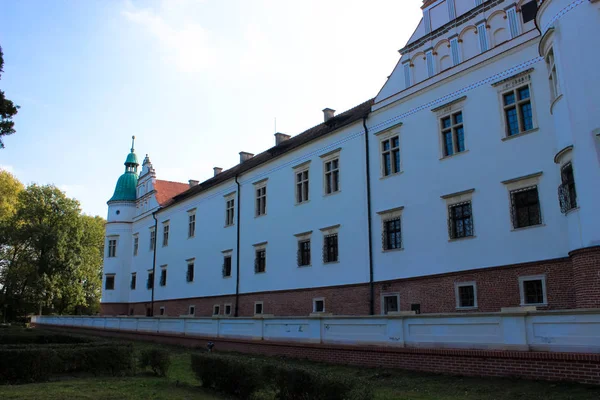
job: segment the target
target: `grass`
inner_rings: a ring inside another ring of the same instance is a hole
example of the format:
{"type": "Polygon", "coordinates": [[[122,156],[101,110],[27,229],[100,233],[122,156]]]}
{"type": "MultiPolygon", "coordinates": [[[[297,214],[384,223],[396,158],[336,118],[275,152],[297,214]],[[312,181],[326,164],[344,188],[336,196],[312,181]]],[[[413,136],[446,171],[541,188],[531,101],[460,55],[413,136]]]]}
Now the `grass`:
{"type": "MultiPolygon", "coordinates": [[[[600,400],[600,387],[572,384],[557,384],[549,382],[536,382],[523,380],[456,377],[401,371],[336,366],[300,361],[296,362],[300,364],[308,365],[312,368],[333,371],[366,379],[373,383],[376,388],[375,400],[531,400],[600,400]]],[[[0,399],[7,400],[38,399],[60,400],[73,399],[97,399],[101,400],[114,399],[180,399],[223,400],[227,398],[202,389],[191,369],[189,355],[193,350],[180,347],[134,342],[137,349],[159,346],[165,348],[171,353],[172,361],[167,378],[156,377],[142,370],[134,377],[120,378],[68,377],[58,381],[46,383],[9,386],[0,386],[0,399]]]]}

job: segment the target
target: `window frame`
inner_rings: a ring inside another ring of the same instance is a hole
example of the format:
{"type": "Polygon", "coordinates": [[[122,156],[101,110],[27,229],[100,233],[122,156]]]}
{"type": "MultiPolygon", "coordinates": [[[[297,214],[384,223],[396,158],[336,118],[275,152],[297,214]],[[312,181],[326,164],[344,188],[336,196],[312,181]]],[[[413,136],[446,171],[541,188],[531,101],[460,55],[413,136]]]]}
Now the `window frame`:
{"type": "Polygon", "coordinates": [[[138,255],[139,251],[139,234],[137,233],[133,235],[133,255],[134,257],[138,255]]]}
{"type": "Polygon", "coordinates": [[[340,225],[337,225],[329,227],[320,229],[323,235],[322,246],[322,261],[323,265],[339,263],[340,262],[339,229],[340,225]],[[333,237],[337,238],[335,239],[335,260],[329,260],[329,249],[328,240],[333,237]]]}
{"type": "Polygon", "coordinates": [[[188,308],[188,316],[196,317],[195,316],[196,309],[195,305],[189,305],[188,308]],[[193,309],[193,313],[192,311],[193,309]]]}
{"type": "Polygon", "coordinates": [[[293,235],[297,238],[296,252],[297,251],[296,257],[297,265],[298,268],[312,267],[312,230],[311,231],[301,233],[293,235]],[[309,243],[308,254],[308,263],[303,263],[304,258],[302,253],[305,249],[302,248],[302,244],[307,242],[309,243]]]}
{"type": "Polygon", "coordinates": [[[116,274],[112,273],[105,274],[104,290],[106,291],[111,290],[111,291],[115,290],[116,282],[116,274]],[[109,287],[109,278],[112,283],[111,287],[109,287]]]}
{"type": "Polygon", "coordinates": [[[152,227],[148,230],[150,230],[150,238],[149,249],[150,251],[154,251],[156,244],[156,231],[154,227],[152,227]]]}
{"type": "Polygon", "coordinates": [[[223,311],[224,309],[224,315],[226,316],[230,316],[232,313],[232,304],[230,303],[225,303],[224,306],[223,311]],[[227,312],[227,310],[229,307],[229,312],[227,312]]]}
{"type": "Polygon", "coordinates": [[[385,252],[389,252],[398,251],[404,250],[403,231],[403,220],[402,216],[404,207],[400,206],[389,210],[381,211],[377,213],[380,217],[381,223],[381,251],[385,253],[385,252]],[[391,248],[387,246],[388,242],[387,233],[387,223],[396,220],[400,220],[400,247],[391,248]]]}
{"type": "Polygon", "coordinates": [[[159,308],[159,316],[163,316],[166,315],[166,310],[164,306],[163,306],[159,308]]]}
{"type": "Polygon", "coordinates": [[[187,265],[186,274],[186,283],[193,283],[195,278],[195,258],[190,259],[186,260],[187,265]],[[191,275],[190,273],[191,270],[191,275]]]}
{"type": "Polygon", "coordinates": [[[255,316],[260,315],[264,315],[264,302],[262,301],[255,301],[254,304],[254,314],[255,316]],[[257,311],[257,306],[259,306],[259,304],[261,309],[259,314],[257,311]]]}
{"type": "Polygon", "coordinates": [[[220,316],[220,304],[215,304],[214,306],[213,304],[213,308],[212,315],[213,317],[218,316],[220,316]]]}
{"type": "Polygon", "coordinates": [[[456,108],[449,112],[442,114],[438,117],[440,141],[441,145],[441,159],[452,157],[467,152],[464,113],[463,108],[456,108]],[[452,144],[452,154],[447,153],[447,143],[445,137],[446,133],[450,133],[452,144]],[[458,129],[462,129],[462,138],[463,150],[459,150],[458,129]],[[444,120],[450,119],[450,125],[446,127],[444,125],[444,120]],[[456,122],[456,117],[460,114],[461,118],[461,122],[456,122]]]}
{"type": "Polygon", "coordinates": [[[379,137],[379,143],[380,173],[381,178],[386,178],[400,174],[403,172],[402,165],[400,134],[397,130],[393,130],[379,137]],[[386,155],[389,155],[390,161],[390,171],[386,175],[386,155]],[[394,140],[395,138],[397,141],[397,146],[393,146],[394,140]],[[388,150],[384,147],[386,143],[389,145],[388,150]]]}
{"type": "Polygon", "coordinates": [[[455,282],[455,291],[456,305],[456,309],[466,310],[473,309],[477,309],[478,307],[477,290],[477,286],[475,281],[468,281],[464,282],[455,282]],[[473,306],[464,306],[461,304],[460,289],[462,287],[469,287],[469,286],[473,287],[473,306]]]}
{"type": "Polygon", "coordinates": [[[550,98],[552,105],[562,95],[559,84],[557,71],[556,64],[556,56],[552,45],[545,54],[544,59],[546,65],[551,97],[550,98]]]}
{"type": "Polygon", "coordinates": [[[507,191],[509,216],[511,231],[517,231],[545,226],[544,219],[544,208],[540,194],[541,186],[541,179],[543,175],[542,170],[531,174],[502,181],[505,186],[507,191]],[[540,220],[539,224],[520,227],[516,227],[513,206],[513,193],[534,186],[537,188],[538,194],[538,200],[540,220]]]}
{"type": "Polygon", "coordinates": [[[235,226],[235,192],[224,196],[225,198],[225,227],[235,226]]]}
{"type": "Polygon", "coordinates": [[[313,313],[324,313],[326,312],[325,303],[325,298],[321,297],[317,298],[313,298],[313,313]],[[317,310],[317,304],[318,302],[322,302],[322,310],[320,311],[317,310]]]}
{"type": "Polygon", "coordinates": [[[266,273],[267,261],[267,242],[264,242],[253,245],[254,249],[254,262],[255,266],[254,271],[255,274],[261,274],[266,273]],[[261,265],[259,260],[264,260],[262,267],[262,270],[260,270],[261,265]]]}
{"type": "Polygon", "coordinates": [[[160,273],[159,282],[159,286],[161,287],[165,287],[167,284],[167,265],[163,265],[159,268],[161,269],[160,273]]]}
{"type": "Polygon", "coordinates": [[[146,286],[147,290],[150,290],[154,288],[154,280],[155,282],[154,272],[153,270],[149,270],[147,273],[147,277],[146,286]]]}
{"type": "Polygon", "coordinates": [[[519,283],[520,301],[520,306],[547,306],[548,304],[547,294],[546,275],[544,274],[540,274],[538,275],[520,276],[518,279],[519,283]],[[526,303],[526,296],[524,283],[531,281],[536,281],[541,280],[542,287],[543,303],[526,303]]]}
{"type": "Polygon", "coordinates": [[[330,152],[320,156],[322,159],[322,163],[323,173],[322,177],[323,181],[323,196],[329,196],[334,195],[341,192],[341,148],[339,148],[330,152]],[[333,190],[333,183],[337,180],[336,190],[333,190]],[[331,182],[329,186],[330,190],[328,191],[329,176],[331,176],[331,182]],[[330,170],[327,170],[327,164],[331,164],[330,170]],[[333,166],[334,161],[337,161],[337,164],[335,168],[333,166]],[[335,176],[336,180],[333,180],[335,176]]]}
{"type": "Polygon", "coordinates": [[[137,288],[137,274],[136,272],[132,272],[130,276],[130,290],[136,290],[137,288]]]}
{"type": "Polygon", "coordinates": [[[294,168],[294,182],[295,204],[299,205],[307,203],[310,201],[310,170],[309,165],[305,165],[294,168]],[[298,179],[300,175],[300,181],[298,179]]]}
{"type": "Polygon", "coordinates": [[[254,194],[254,214],[255,218],[261,217],[267,215],[268,210],[267,207],[268,202],[267,201],[268,190],[267,189],[267,178],[255,183],[253,188],[254,194]]]}
{"type": "Polygon", "coordinates": [[[562,214],[568,214],[569,212],[578,208],[577,197],[577,191],[575,182],[574,171],[572,160],[569,160],[560,166],[561,182],[558,189],[559,203],[562,214]],[[570,180],[564,171],[570,169],[570,180]]]}
{"type": "Polygon", "coordinates": [[[446,202],[446,216],[448,240],[450,242],[475,238],[476,237],[474,219],[473,196],[475,189],[474,188],[442,196],[441,197],[446,202]],[[455,235],[453,212],[454,208],[468,203],[470,207],[470,215],[471,233],[470,235],[460,236],[455,235]]]}
{"type": "Polygon", "coordinates": [[[196,217],[196,210],[195,208],[193,209],[188,211],[188,234],[187,238],[190,239],[195,237],[196,227],[197,218],[196,217]]]}
{"type": "Polygon", "coordinates": [[[169,240],[170,224],[168,220],[163,222],[163,235],[162,246],[167,248],[169,240]]]}
{"type": "Polygon", "coordinates": [[[116,258],[117,256],[118,236],[108,236],[107,239],[108,244],[107,247],[107,258],[116,258]]]}
{"type": "Polygon", "coordinates": [[[400,305],[400,293],[398,292],[388,292],[384,293],[381,293],[380,297],[381,307],[381,315],[389,315],[390,312],[398,312],[401,310],[400,305]],[[387,311],[386,308],[386,303],[385,299],[388,297],[394,297],[396,300],[397,311],[387,311]]]}
{"type": "Polygon", "coordinates": [[[532,185],[514,189],[509,191],[510,196],[511,212],[511,217],[513,230],[517,230],[539,226],[543,225],[543,221],[541,209],[541,202],[539,192],[539,185],[532,185]],[[539,217],[539,223],[532,223],[525,225],[518,225],[518,218],[517,213],[518,211],[516,201],[516,195],[520,193],[524,193],[533,190],[535,190],[537,194],[537,205],[539,217]]]}
{"type": "Polygon", "coordinates": [[[225,278],[231,278],[232,276],[232,266],[233,268],[232,259],[232,255],[233,251],[231,250],[226,250],[222,252],[223,256],[222,277],[225,278]],[[226,259],[229,259],[229,275],[226,275],[226,259]]]}
{"type": "Polygon", "coordinates": [[[538,129],[537,119],[536,119],[533,96],[532,86],[530,80],[506,90],[503,90],[500,95],[501,97],[502,118],[504,129],[504,139],[508,139],[520,136],[534,131],[538,129]],[[508,117],[507,113],[509,109],[515,109],[517,117],[518,132],[513,134],[510,133],[510,126],[508,122],[508,117]],[[531,108],[531,128],[526,130],[524,128],[524,119],[522,109],[521,107],[528,102],[531,108]],[[525,99],[519,99],[519,91],[527,87],[529,91],[529,97],[525,99]],[[511,93],[514,97],[514,102],[509,104],[505,104],[505,96],[511,93]]]}

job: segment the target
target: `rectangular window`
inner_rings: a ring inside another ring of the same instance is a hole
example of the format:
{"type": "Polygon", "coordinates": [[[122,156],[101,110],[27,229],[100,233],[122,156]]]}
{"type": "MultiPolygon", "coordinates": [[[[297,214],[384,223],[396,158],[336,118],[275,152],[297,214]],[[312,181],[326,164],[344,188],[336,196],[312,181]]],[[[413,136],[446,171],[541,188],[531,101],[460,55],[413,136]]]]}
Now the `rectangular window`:
{"type": "Polygon", "coordinates": [[[133,255],[136,256],[138,255],[139,245],[139,238],[136,234],[133,239],[133,255]]]}
{"type": "Polygon", "coordinates": [[[488,44],[487,31],[486,24],[485,22],[477,26],[477,30],[479,39],[480,49],[482,53],[488,50],[489,48],[488,44]]]}
{"type": "Polygon", "coordinates": [[[194,237],[195,235],[196,219],[196,215],[195,213],[191,213],[188,217],[188,238],[194,237]]]}
{"type": "Polygon", "coordinates": [[[430,50],[426,52],[426,63],[427,67],[428,77],[432,77],[435,73],[434,67],[433,52],[434,51],[430,50]]]}
{"type": "Polygon", "coordinates": [[[223,272],[222,270],[223,277],[230,277],[231,275],[232,263],[232,259],[231,255],[224,255],[223,272]]]}
{"type": "Polygon", "coordinates": [[[401,221],[400,216],[395,218],[383,220],[383,236],[382,234],[383,248],[385,250],[402,249],[401,221]]]}
{"type": "Polygon", "coordinates": [[[519,29],[519,24],[517,18],[516,7],[512,7],[505,12],[507,12],[507,16],[511,38],[515,38],[516,37],[520,34],[519,29]]]}
{"type": "Polygon", "coordinates": [[[160,307],[159,312],[161,316],[164,316],[165,314],[165,307],[160,307]]]}
{"type": "Polygon", "coordinates": [[[537,12],[538,8],[537,1],[531,1],[527,3],[522,5],[521,6],[521,10],[523,21],[524,24],[531,21],[535,19],[537,12]]]}
{"type": "Polygon", "coordinates": [[[227,315],[231,315],[231,312],[232,308],[231,304],[225,304],[224,309],[224,314],[227,315]]]}
{"type": "Polygon", "coordinates": [[[189,306],[188,314],[191,316],[195,316],[195,306],[191,305],[192,306],[189,306]]]}
{"type": "Polygon", "coordinates": [[[406,88],[407,88],[411,86],[411,79],[410,62],[407,62],[403,64],[404,73],[405,87],[406,88]]]}
{"type": "Polygon", "coordinates": [[[108,257],[111,258],[116,257],[116,253],[117,241],[116,239],[109,239],[108,244],[108,257]]]}
{"type": "Polygon", "coordinates": [[[423,20],[426,34],[430,33],[431,31],[431,21],[430,10],[424,10],[423,13],[424,13],[423,20]]]}
{"type": "Polygon", "coordinates": [[[262,185],[264,186],[257,187],[256,190],[256,204],[255,215],[257,216],[261,216],[266,214],[267,194],[267,190],[266,185],[262,185]]]}
{"type": "Polygon", "coordinates": [[[297,259],[299,267],[304,266],[311,266],[311,241],[312,240],[308,239],[298,241],[298,252],[297,259]]]}
{"type": "Polygon", "coordinates": [[[148,274],[147,283],[147,289],[152,289],[154,286],[154,276],[153,272],[149,272],[148,274]]]}
{"type": "Polygon", "coordinates": [[[339,183],[339,158],[335,158],[325,162],[324,166],[325,174],[325,193],[328,194],[336,193],[340,190],[339,183]]]}
{"type": "Polygon", "coordinates": [[[411,311],[413,311],[417,314],[420,314],[421,312],[421,308],[419,303],[415,303],[417,304],[411,304],[411,311]]]}
{"type": "Polygon", "coordinates": [[[255,252],[255,273],[264,273],[266,270],[266,250],[267,249],[264,248],[260,249],[256,249],[255,252]]]}
{"type": "Polygon", "coordinates": [[[153,251],[155,247],[156,241],[156,233],[154,229],[151,229],[150,232],[150,251],[153,251]]]}
{"type": "Polygon", "coordinates": [[[322,298],[318,299],[313,299],[313,312],[316,313],[321,313],[325,312],[325,310],[324,299],[320,299],[322,298]]]}
{"type": "Polygon", "coordinates": [[[387,314],[391,312],[398,312],[399,310],[399,295],[397,294],[390,294],[388,295],[383,295],[382,298],[382,304],[383,314],[387,314]]]}
{"type": "Polygon", "coordinates": [[[528,187],[512,191],[510,193],[512,205],[512,211],[513,227],[516,229],[530,226],[539,225],[542,223],[539,199],[537,185],[528,187]]]}
{"type": "Polygon", "coordinates": [[[531,276],[519,277],[521,301],[522,305],[547,305],[547,299],[545,277],[544,275],[539,275],[537,276],[531,276]]]}
{"type": "Polygon", "coordinates": [[[167,224],[166,223],[163,227],[163,246],[168,246],[169,234],[169,225],[167,224]]]}
{"type": "Polygon", "coordinates": [[[572,163],[568,162],[570,163],[564,165],[561,169],[561,184],[558,191],[559,197],[559,201],[562,213],[566,213],[571,210],[577,207],[577,202],[573,170],[572,163]]]}
{"type": "Polygon", "coordinates": [[[450,205],[448,209],[449,218],[448,223],[449,235],[450,239],[458,239],[473,236],[473,220],[471,206],[471,201],[464,202],[450,205]]]}
{"type": "Polygon", "coordinates": [[[113,275],[107,275],[105,281],[105,290],[114,290],[115,282],[115,276],[113,275]]]}
{"type": "Polygon", "coordinates": [[[161,271],[160,280],[159,282],[160,286],[166,286],[167,282],[167,270],[166,268],[162,268],[161,271]]]}
{"type": "Polygon", "coordinates": [[[444,157],[450,156],[465,151],[465,146],[464,131],[462,111],[444,117],[440,119],[443,153],[444,157]]]}
{"type": "Polygon", "coordinates": [[[531,130],[534,128],[533,121],[533,115],[530,94],[530,89],[529,85],[526,85],[510,91],[503,94],[503,99],[507,136],[511,136],[531,130]]]}
{"type": "Polygon", "coordinates": [[[455,291],[457,304],[456,307],[459,308],[473,308],[477,307],[476,286],[474,282],[460,282],[455,284],[455,291]]]}
{"type": "Polygon", "coordinates": [[[339,257],[338,256],[338,233],[333,233],[335,234],[324,235],[323,256],[323,262],[328,263],[337,262],[339,257]]]}
{"type": "Polygon", "coordinates": [[[132,273],[131,276],[130,289],[135,291],[137,282],[137,277],[136,273],[132,273]]]}
{"type": "Polygon", "coordinates": [[[454,66],[459,64],[460,62],[460,49],[458,43],[458,38],[456,37],[452,39],[451,38],[450,43],[451,51],[453,63],[454,66]]]}
{"type": "Polygon", "coordinates": [[[254,314],[257,315],[263,314],[263,302],[255,302],[254,309],[254,314]]]}
{"type": "Polygon", "coordinates": [[[455,19],[456,17],[456,11],[455,4],[455,0],[447,0],[447,2],[449,18],[450,21],[455,19]]]}
{"type": "Polygon", "coordinates": [[[388,176],[400,172],[400,157],[399,140],[399,136],[394,136],[381,142],[382,168],[383,176],[388,176]]]}
{"type": "Polygon", "coordinates": [[[550,49],[545,59],[548,72],[548,77],[550,86],[551,96],[551,102],[558,98],[559,94],[559,90],[555,60],[553,49],[550,49]]]}
{"type": "Polygon", "coordinates": [[[226,226],[230,226],[234,224],[234,216],[235,214],[234,209],[235,201],[232,197],[232,199],[228,199],[226,202],[226,219],[225,224],[226,226]]]}
{"type": "Polygon", "coordinates": [[[213,316],[216,316],[220,314],[220,305],[214,305],[213,308],[213,316]]]}
{"type": "Polygon", "coordinates": [[[193,282],[194,280],[194,267],[195,267],[194,263],[188,263],[187,266],[186,281],[189,282],[193,282]]]}
{"type": "Polygon", "coordinates": [[[307,168],[306,170],[300,171],[295,173],[296,177],[295,185],[296,187],[296,201],[298,204],[309,201],[309,172],[307,168]]]}

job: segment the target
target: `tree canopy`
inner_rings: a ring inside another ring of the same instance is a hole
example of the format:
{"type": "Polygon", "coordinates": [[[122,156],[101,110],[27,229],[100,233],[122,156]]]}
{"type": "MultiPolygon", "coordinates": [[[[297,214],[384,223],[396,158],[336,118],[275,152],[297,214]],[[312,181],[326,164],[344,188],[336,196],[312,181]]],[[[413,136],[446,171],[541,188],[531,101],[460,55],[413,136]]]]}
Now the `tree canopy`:
{"type": "MultiPolygon", "coordinates": [[[[52,313],[93,313],[98,310],[101,291],[101,274],[104,239],[104,220],[99,217],[92,217],[82,214],[78,201],[67,197],[64,192],[52,185],[41,186],[33,184],[25,188],[21,185],[17,195],[0,200],[0,310],[7,304],[10,318],[41,310],[52,313]]],[[[6,172],[0,171],[0,194],[9,193],[13,187],[19,187],[20,183],[6,172]]]]}
{"type": "MultiPolygon", "coordinates": [[[[10,135],[16,132],[14,128],[14,121],[12,121],[13,116],[17,115],[19,106],[14,105],[12,101],[5,98],[5,93],[0,89],[0,149],[4,148],[4,144],[2,138],[4,136],[10,135]]],[[[4,64],[2,48],[0,46],[0,80],[3,69],[4,64]]]]}

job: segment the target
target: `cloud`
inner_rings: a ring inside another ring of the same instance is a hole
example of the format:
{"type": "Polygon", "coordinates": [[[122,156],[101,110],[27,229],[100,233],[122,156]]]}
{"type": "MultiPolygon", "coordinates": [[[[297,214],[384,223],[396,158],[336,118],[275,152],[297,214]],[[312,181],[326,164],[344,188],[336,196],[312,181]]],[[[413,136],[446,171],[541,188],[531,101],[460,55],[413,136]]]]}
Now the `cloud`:
{"type": "Polygon", "coordinates": [[[130,4],[121,12],[128,20],[140,26],[157,40],[166,56],[173,61],[182,72],[197,72],[213,65],[216,58],[215,51],[210,44],[210,33],[199,24],[195,22],[183,22],[178,18],[169,18],[174,14],[181,14],[188,6],[200,3],[204,0],[179,0],[175,1],[169,0],[163,0],[159,10],[137,8],[130,4]]]}

